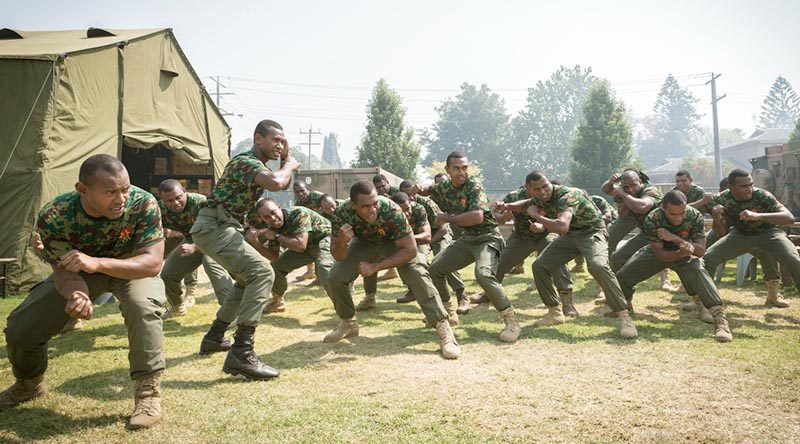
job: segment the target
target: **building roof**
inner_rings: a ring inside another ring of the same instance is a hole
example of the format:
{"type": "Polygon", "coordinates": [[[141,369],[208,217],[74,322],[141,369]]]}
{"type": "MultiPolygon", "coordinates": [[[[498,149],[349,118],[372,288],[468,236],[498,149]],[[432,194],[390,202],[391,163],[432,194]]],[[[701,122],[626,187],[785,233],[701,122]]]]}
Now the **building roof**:
{"type": "Polygon", "coordinates": [[[683,158],[665,158],[665,163],[644,172],[648,174],[653,173],[663,173],[676,172],[680,169],[682,162],[683,158]]]}
{"type": "MultiPolygon", "coordinates": [[[[770,128],[766,129],[756,129],[750,137],[743,141],[721,148],[721,152],[732,150],[756,143],[765,146],[770,146],[781,145],[787,142],[793,129],[789,128],[770,128]]],[[[713,154],[713,150],[712,152],[707,154],[713,154]]]]}
{"type": "Polygon", "coordinates": [[[22,31],[5,28],[0,30],[0,58],[45,59],[51,60],[61,56],[82,51],[114,46],[121,43],[163,32],[166,28],[146,29],[131,29],[125,30],[92,28],[80,30],[40,31],[22,31]]]}

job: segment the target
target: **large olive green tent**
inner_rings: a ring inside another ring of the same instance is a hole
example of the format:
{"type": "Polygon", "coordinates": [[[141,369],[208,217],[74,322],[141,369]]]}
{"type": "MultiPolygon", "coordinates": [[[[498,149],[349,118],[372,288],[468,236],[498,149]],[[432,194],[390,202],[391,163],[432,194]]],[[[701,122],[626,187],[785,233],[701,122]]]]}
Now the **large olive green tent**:
{"type": "Polygon", "coordinates": [[[57,195],[73,189],[83,160],[92,154],[105,153],[120,157],[128,168],[133,183],[148,189],[172,172],[165,165],[208,165],[180,171],[187,182],[203,173],[208,175],[206,182],[218,177],[227,161],[230,147],[230,129],[207,93],[169,29],[117,30],[91,28],[87,30],[28,32],[6,29],[0,30],[0,95],[3,105],[0,109],[0,206],[4,214],[0,231],[0,257],[16,258],[16,262],[9,268],[8,282],[11,291],[21,291],[49,273],[49,267],[36,257],[29,245],[37,213],[43,204],[57,195]]]}

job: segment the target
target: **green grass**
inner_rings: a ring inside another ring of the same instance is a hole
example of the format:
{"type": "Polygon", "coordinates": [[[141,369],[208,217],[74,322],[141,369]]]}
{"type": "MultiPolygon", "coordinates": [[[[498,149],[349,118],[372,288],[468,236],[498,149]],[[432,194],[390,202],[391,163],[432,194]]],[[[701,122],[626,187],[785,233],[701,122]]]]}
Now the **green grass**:
{"type": "MultiPolygon", "coordinates": [[[[800,438],[800,302],[794,289],[785,289],[794,306],[785,310],[763,308],[763,282],[735,289],[730,264],[722,289],[734,338],[732,344],[715,343],[712,328],[679,308],[672,296],[657,290],[657,277],[641,284],[634,301],[639,339],[630,342],[618,339],[616,321],[601,316],[602,309],[592,305],[594,285],[585,273],[576,276],[579,318],[556,328],[535,329],[531,323],[545,311],[536,294],[524,292],[528,279],[509,275],[505,285],[524,328],[517,344],[501,344],[496,338],[502,326],[495,310],[483,304],[464,317],[455,332],[462,346],[463,358],[452,362],[440,358],[435,331],[422,328],[424,318],[416,304],[398,305],[393,300],[405,291],[398,280],[379,283],[378,309],[358,316],[362,336],[339,344],[323,344],[320,339],[338,323],[329,300],[319,288],[292,287],[287,295],[289,311],[265,317],[257,331],[256,349],[263,361],[282,370],[281,378],[266,382],[250,382],[221,373],[224,354],[197,355],[200,340],[213,318],[216,306],[207,283],[201,286],[203,296],[187,317],[164,321],[166,364],[163,385],[164,422],[152,429],[130,434],[123,427],[132,409],[132,385],[128,377],[126,332],[115,305],[100,306],[85,328],[50,340],[49,396],[0,413],[0,441],[103,442],[525,442],[795,442],[800,438]]],[[[14,382],[4,347],[0,352],[0,386],[14,382]]],[[[8,313],[20,302],[20,298],[0,299],[0,328],[8,313]]],[[[477,290],[474,280],[467,279],[469,290],[477,290]]],[[[471,269],[462,275],[471,279],[471,269]]]]}

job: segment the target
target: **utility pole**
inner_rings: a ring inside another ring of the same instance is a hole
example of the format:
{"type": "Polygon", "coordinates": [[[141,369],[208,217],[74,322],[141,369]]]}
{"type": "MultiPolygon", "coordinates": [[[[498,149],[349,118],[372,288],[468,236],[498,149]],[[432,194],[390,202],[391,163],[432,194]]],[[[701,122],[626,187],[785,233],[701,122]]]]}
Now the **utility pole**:
{"type": "Polygon", "coordinates": [[[713,127],[714,154],[715,166],[715,179],[718,184],[722,178],[721,163],[721,158],[719,138],[718,111],[717,113],[717,102],[726,97],[726,93],[719,97],[717,97],[715,80],[721,76],[721,74],[716,75],[712,72],[710,81],[706,82],[707,86],[710,82],[711,88],[711,96],[713,127]]]}
{"type": "Polygon", "coordinates": [[[312,135],[320,135],[321,133],[319,130],[315,131],[313,129],[313,125],[310,125],[308,132],[304,132],[303,130],[299,130],[301,135],[308,135],[308,143],[300,143],[300,145],[308,145],[308,169],[311,170],[311,149],[312,145],[320,145],[320,143],[312,143],[312,135]]]}
{"type": "Polygon", "coordinates": [[[214,77],[209,78],[216,83],[216,91],[209,94],[215,97],[215,102],[217,107],[222,115],[223,116],[231,116],[244,117],[240,114],[236,114],[225,111],[220,107],[220,96],[227,95],[233,95],[236,93],[228,92],[220,92],[220,87],[227,88],[227,87],[223,85],[222,86],[218,76],[214,77]]]}

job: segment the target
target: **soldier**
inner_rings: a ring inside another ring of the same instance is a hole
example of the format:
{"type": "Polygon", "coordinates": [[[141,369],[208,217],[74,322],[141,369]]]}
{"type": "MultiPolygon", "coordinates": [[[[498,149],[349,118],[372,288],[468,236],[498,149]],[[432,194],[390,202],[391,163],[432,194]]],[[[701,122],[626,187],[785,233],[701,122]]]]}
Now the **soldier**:
{"type": "Polygon", "coordinates": [[[419,262],[412,230],[402,210],[391,200],[378,196],[374,186],[368,181],[358,181],[350,187],[350,199],[337,208],[332,225],[332,236],[331,249],[335,262],[329,274],[329,292],[337,314],[341,319],[340,326],[324,337],[324,342],[331,343],[359,335],[359,329],[350,285],[359,275],[370,276],[382,269],[398,267],[400,274],[415,296],[425,315],[427,321],[436,326],[443,358],[454,359],[460,357],[460,348],[453,335],[447,314],[425,266],[419,262]]]}
{"type": "MultiPolygon", "coordinates": [[[[309,208],[317,212],[321,212],[321,200],[324,193],[317,191],[309,191],[305,183],[300,181],[295,181],[293,185],[293,191],[295,199],[295,205],[309,208]]],[[[310,262],[307,266],[306,272],[302,275],[296,277],[296,281],[301,281],[314,278],[317,276],[314,268],[314,262],[310,262]]],[[[314,282],[318,282],[317,278],[314,282]]]]}
{"type": "Polygon", "coordinates": [[[690,172],[687,170],[679,170],[675,176],[675,182],[676,184],[673,190],[680,190],[686,197],[688,205],[692,206],[704,198],[705,192],[703,188],[693,184],[693,179],[690,172]]]}
{"type": "Polygon", "coordinates": [[[372,177],[372,181],[379,196],[390,197],[396,193],[401,191],[399,187],[395,186],[389,184],[388,180],[384,174],[378,174],[372,177]]]}
{"type": "MultiPolygon", "coordinates": [[[[800,256],[785,232],[778,226],[792,224],[795,220],[793,214],[768,191],[753,187],[753,179],[749,173],[741,169],[734,169],[728,175],[729,189],[714,196],[712,203],[713,229],[721,238],[708,249],[704,258],[706,268],[713,277],[718,265],[743,253],[756,249],[769,254],[782,266],[788,267],[796,286],[800,286],[800,256]]],[[[765,303],[767,307],[785,308],[790,304],[777,294],[777,290],[769,292],[765,303]]]]}
{"type": "Polygon", "coordinates": [[[324,194],[320,199],[320,209],[318,212],[329,221],[332,221],[336,208],[344,201],[342,200],[335,199],[328,194],[324,194]]]}
{"type": "Polygon", "coordinates": [[[162,348],[162,316],[165,300],[163,282],[157,276],[163,261],[164,240],[158,203],[152,195],[130,184],[128,172],[119,160],[109,155],[99,154],[88,158],[81,164],[76,191],[61,194],[42,208],[37,219],[37,230],[43,241],[43,258],[52,266],[53,274],[32,289],[27,298],[9,314],[5,331],[8,358],[17,382],[0,394],[0,410],[45,395],[47,391],[44,380],[49,339],[58,334],[70,318],[91,319],[93,312],[92,300],[111,290],[118,300],[128,333],[130,374],[135,386],[134,398],[135,408],[126,427],[133,429],[150,427],[161,419],[160,382],[165,363],[162,348]]]}
{"type": "Polygon", "coordinates": [[[686,196],[678,189],[673,189],[664,195],[661,206],[649,213],[644,222],[644,232],[650,243],[638,251],[616,275],[628,303],[629,309],[633,313],[632,300],[635,285],[667,267],[678,273],[682,283],[696,291],[704,306],[712,314],[715,327],[715,340],[722,342],[730,342],[732,337],[726,318],[719,293],[711,277],[705,269],[700,258],[705,252],[705,238],[703,214],[687,204],[686,196]]]}
{"type": "Polygon", "coordinates": [[[193,302],[188,300],[188,288],[186,300],[183,297],[180,285],[181,279],[196,271],[201,263],[210,280],[218,301],[220,305],[233,292],[233,282],[225,269],[208,257],[202,254],[193,242],[189,232],[196,219],[202,203],[206,201],[206,197],[200,194],[186,192],[179,181],[172,179],[168,179],[161,182],[159,186],[159,194],[161,199],[159,203],[164,231],[166,237],[181,239],[180,244],[167,254],[161,273],[161,277],[164,282],[167,299],[173,307],[164,318],[171,316],[184,316],[193,302]]]}
{"type": "Polygon", "coordinates": [[[264,313],[274,313],[286,311],[284,295],[287,289],[286,276],[292,271],[315,261],[323,288],[327,288],[327,279],[333,260],[330,251],[330,222],[318,213],[304,207],[296,207],[284,210],[274,199],[264,198],[258,201],[255,212],[248,218],[249,226],[245,236],[260,254],[272,262],[272,266],[275,271],[275,278],[272,289],[272,299],[264,309],[264,313]],[[266,239],[266,246],[261,240],[266,239]],[[280,253],[281,247],[286,250],[280,253]]]}
{"type": "Polygon", "coordinates": [[[274,282],[274,273],[269,261],[244,239],[243,230],[246,214],[253,208],[263,189],[274,191],[285,189],[289,186],[293,172],[299,169],[299,163],[288,154],[288,144],[281,126],[276,121],[262,120],[255,128],[252,149],[233,157],[226,166],[209,199],[204,203],[190,232],[199,249],[225,268],[236,282],[233,293],[225,300],[209,330],[201,341],[200,354],[228,351],[223,368],[224,372],[233,375],[241,374],[250,379],[267,379],[279,376],[278,371],[262,363],[254,351],[254,334],[274,282]],[[225,331],[235,319],[238,325],[232,346],[224,337],[225,331]],[[265,165],[267,161],[281,159],[280,169],[274,172],[265,165]]]}
{"type": "Polygon", "coordinates": [[[579,254],[584,257],[589,272],[606,294],[609,305],[620,321],[620,334],[622,338],[633,338],[638,335],[618,282],[608,263],[607,231],[600,212],[583,190],[558,185],[553,186],[542,172],[535,171],[526,176],[526,184],[534,198],[510,204],[504,204],[505,208],[517,212],[526,210],[529,216],[549,231],[559,235],[542,253],[533,264],[534,277],[538,292],[542,300],[549,308],[548,313],[533,323],[537,326],[550,326],[564,323],[565,319],[556,293],[553,286],[553,274],[570,260],[579,254]]]}
{"type": "MultiPolygon", "coordinates": [[[[453,243],[452,232],[449,224],[444,224],[440,226],[433,226],[436,217],[441,211],[437,204],[431,199],[417,194],[417,188],[411,181],[405,180],[399,186],[400,190],[407,194],[411,201],[421,205],[424,209],[432,231],[430,247],[433,252],[434,257],[446,249],[453,243]]],[[[470,310],[470,303],[468,298],[464,294],[465,286],[458,271],[456,271],[447,275],[447,283],[455,293],[459,304],[456,310],[457,314],[467,314],[470,310]]],[[[413,295],[408,291],[406,295],[397,299],[397,303],[406,303],[415,300],[413,295]]]]}
{"type": "Polygon", "coordinates": [[[445,168],[451,180],[420,190],[420,194],[429,194],[442,210],[435,220],[435,224],[449,223],[463,228],[463,234],[447,249],[435,257],[429,268],[432,279],[447,310],[457,322],[458,316],[446,282],[447,275],[475,262],[475,276],[476,280],[500,314],[505,326],[499,337],[504,342],[514,342],[518,339],[521,329],[515,316],[514,311],[497,276],[500,255],[504,246],[504,241],[492,212],[481,182],[469,174],[469,159],[462,153],[454,151],[447,156],[445,168]]]}
{"type": "MultiPolygon", "coordinates": [[[[497,271],[497,279],[502,283],[505,275],[515,264],[522,262],[535,251],[539,254],[558,236],[554,233],[550,233],[542,225],[523,212],[505,211],[501,202],[493,202],[493,206],[498,213],[498,223],[504,223],[512,218],[514,219],[514,227],[506,242],[505,247],[500,255],[497,271]]],[[[578,313],[573,303],[573,284],[570,272],[565,265],[556,271],[554,278],[556,287],[561,301],[564,316],[576,317],[578,313]]],[[[504,198],[502,203],[512,203],[523,200],[528,200],[534,197],[527,181],[525,186],[509,193],[504,198]]]]}

